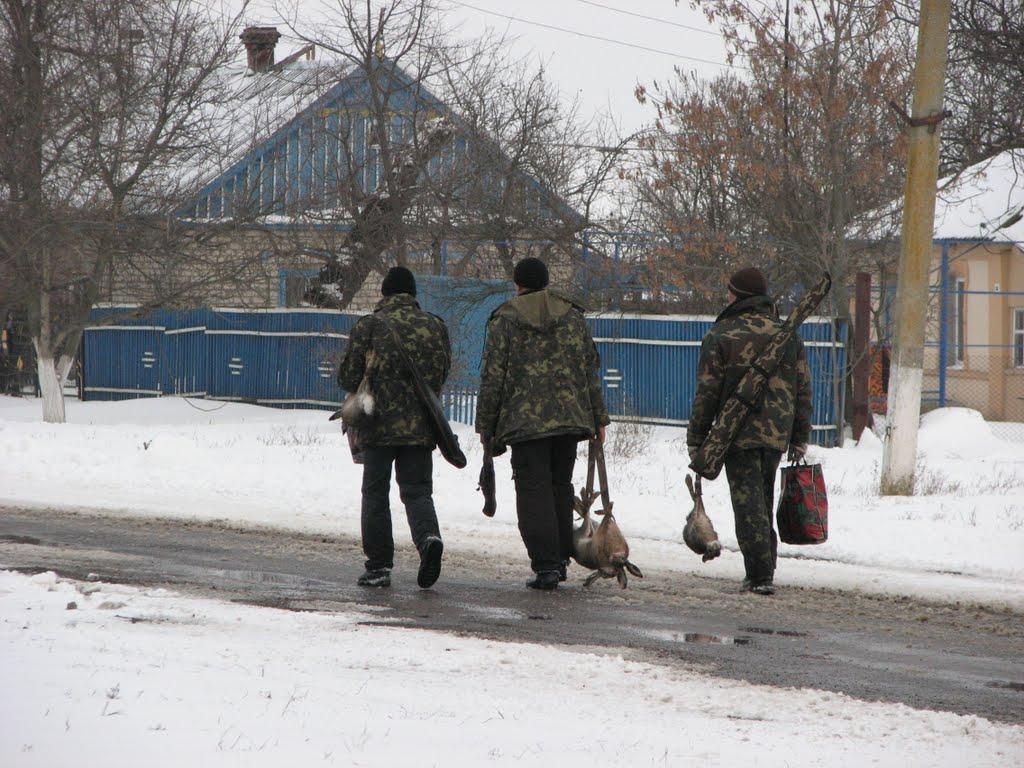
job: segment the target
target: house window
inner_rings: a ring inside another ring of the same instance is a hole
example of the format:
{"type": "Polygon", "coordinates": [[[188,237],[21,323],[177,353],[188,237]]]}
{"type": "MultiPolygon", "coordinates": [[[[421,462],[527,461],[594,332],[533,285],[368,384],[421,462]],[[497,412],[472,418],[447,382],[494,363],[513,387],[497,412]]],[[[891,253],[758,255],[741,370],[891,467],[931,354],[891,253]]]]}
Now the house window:
{"type": "Polygon", "coordinates": [[[304,299],[305,294],[314,278],[318,275],[318,270],[282,269],[279,274],[279,307],[297,307],[308,306],[304,299]]]}
{"type": "Polygon", "coordinates": [[[1014,362],[1014,366],[1019,368],[1024,367],[1024,308],[1014,308],[1013,313],[1012,339],[1014,362]]]}

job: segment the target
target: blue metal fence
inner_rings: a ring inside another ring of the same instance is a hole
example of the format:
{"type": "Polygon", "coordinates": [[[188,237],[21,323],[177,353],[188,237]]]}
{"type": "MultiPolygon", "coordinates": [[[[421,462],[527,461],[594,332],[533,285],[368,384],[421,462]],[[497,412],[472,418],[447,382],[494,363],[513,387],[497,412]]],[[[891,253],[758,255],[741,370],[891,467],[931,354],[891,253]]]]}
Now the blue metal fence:
{"type": "MultiPolygon", "coordinates": [[[[342,396],[335,383],[335,372],[357,314],[315,310],[277,310],[209,309],[180,312],[160,311],[141,319],[128,319],[124,308],[94,310],[97,325],[87,330],[84,337],[85,396],[89,399],[118,399],[172,394],[251,402],[281,407],[338,407],[342,396]]],[[[695,388],[700,342],[715,318],[704,316],[598,315],[588,317],[602,360],[601,373],[610,412],[615,417],[679,426],[686,425],[695,388]]],[[[423,307],[445,318],[452,338],[454,365],[443,399],[453,421],[473,423],[485,324],[490,312],[509,296],[504,283],[421,277],[418,294],[423,307]]],[[[836,445],[842,404],[842,376],[846,363],[846,328],[827,319],[810,319],[800,330],[806,342],[814,389],[814,442],[825,445],[836,445]]]]}
{"type": "MultiPolygon", "coordinates": [[[[610,314],[590,316],[591,328],[601,356],[603,381],[609,410],[613,415],[650,422],[681,426],[687,424],[696,387],[697,371],[701,341],[714,322],[712,316],[669,316],[610,314]]],[[[812,377],[813,399],[813,442],[823,445],[835,445],[838,440],[843,388],[841,384],[846,362],[846,326],[825,318],[811,318],[799,329],[805,345],[812,377]]]]}
{"type": "Polygon", "coordinates": [[[335,381],[335,371],[350,330],[359,316],[351,313],[299,309],[279,310],[217,309],[155,312],[141,319],[131,318],[131,308],[105,308],[92,311],[97,324],[85,331],[83,345],[85,392],[86,399],[114,400],[134,397],[176,395],[251,402],[282,407],[336,407],[340,396],[335,381]]]}

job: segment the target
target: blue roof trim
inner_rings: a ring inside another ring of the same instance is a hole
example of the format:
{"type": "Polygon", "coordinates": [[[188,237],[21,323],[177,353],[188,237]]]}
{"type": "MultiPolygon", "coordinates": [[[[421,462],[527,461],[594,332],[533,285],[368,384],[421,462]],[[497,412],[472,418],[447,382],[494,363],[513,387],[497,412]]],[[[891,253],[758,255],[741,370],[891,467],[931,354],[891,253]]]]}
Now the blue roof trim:
{"type": "MultiPolygon", "coordinates": [[[[230,205],[237,179],[247,174],[255,163],[270,154],[291,136],[297,136],[301,128],[319,111],[330,108],[340,111],[357,106],[352,100],[366,80],[365,73],[356,67],[311,104],[300,111],[226,169],[210,179],[175,212],[175,217],[187,219],[193,216],[196,207],[206,198],[209,207],[217,207],[217,218],[231,217],[230,205]]],[[[451,119],[457,130],[466,123],[420,83],[418,86],[404,71],[396,66],[388,74],[399,85],[411,89],[416,87],[422,107],[435,110],[451,119]]],[[[538,204],[578,222],[582,221],[583,216],[534,177],[520,170],[519,174],[525,183],[539,194],[538,204]]],[[[397,106],[408,106],[412,100],[410,95],[396,94],[397,106]]],[[[276,229],[286,229],[294,226],[291,222],[259,225],[276,229]]],[[[491,139],[492,147],[503,158],[507,154],[491,139]]],[[[261,182],[255,193],[262,202],[265,193],[261,182]]],[[[294,194],[290,186],[286,198],[289,203],[294,194]]],[[[466,137],[457,135],[453,141],[466,142],[466,137]]],[[[286,162],[292,159],[290,146],[286,162]]]]}
{"type": "Polygon", "coordinates": [[[250,149],[237,161],[226,170],[207,181],[192,198],[175,213],[180,216],[196,205],[203,197],[207,197],[224,185],[247,170],[253,162],[267,154],[267,150],[277,147],[281,143],[281,139],[296,131],[315,112],[328,106],[341,103],[344,95],[355,92],[354,88],[346,89],[355,78],[356,73],[350,73],[310,105],[302,110],[255,147],[250,149]]]}

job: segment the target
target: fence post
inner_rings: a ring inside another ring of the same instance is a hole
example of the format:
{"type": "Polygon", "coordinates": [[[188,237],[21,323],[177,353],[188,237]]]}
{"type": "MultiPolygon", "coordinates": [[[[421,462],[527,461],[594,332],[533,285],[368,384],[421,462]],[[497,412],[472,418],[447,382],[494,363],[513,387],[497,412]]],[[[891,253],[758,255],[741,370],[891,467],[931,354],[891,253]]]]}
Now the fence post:
{"type": "Polygon", "coordinates": [[[949,350],[949,310],[948,306],[949,298],[949,241],[943,241],[941,249],[940,284],[939,293],[940,304],[939,333],[939,352],[937,364],[938,392],[938,407],[946,407],[947,393],[947,370],[949,350]]]}
{"type": "Polygon", "coordinates": [[[846,383],[845,379],[846,371],[846,364],[849,359],[849,327],[843,328],[846,332],[841,339],[839,333],[841,321],[836,317],[829,324],[831,337],[830,358],[830,368],[832,376],[832,396],[833,412],[835,416],[836,438],[835,446],[841,448],[844,443],[844,436],[846,383]],[[844,358],[843,365],[839,364],[839,344],[842,344],[847,353],[844,358]]]}
{"type": "Polygon", "coordinates": [[[871,367],[870,352],[870,317],[871,273],[861,272],[856,275],[854,320],[853,357],[853,414],[852,435],[855,442],[859,440],[870,419],[868,402],[869,394],[869,380],[871,367]]]}

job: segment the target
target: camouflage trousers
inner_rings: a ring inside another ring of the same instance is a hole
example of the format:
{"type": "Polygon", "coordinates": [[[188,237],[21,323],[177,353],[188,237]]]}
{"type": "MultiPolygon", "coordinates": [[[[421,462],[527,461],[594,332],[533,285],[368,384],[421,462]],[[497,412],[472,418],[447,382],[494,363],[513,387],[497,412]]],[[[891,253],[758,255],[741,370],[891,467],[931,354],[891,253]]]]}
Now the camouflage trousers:
{"type": "Polygon", "coordinates": [[[782,453],[771,449],[747,449],[730,452],[726,457],[725,466],[735,518],[736,535],[744,560],[747,579],[754,584],[773,580],[777,557],[777,538],[773,523],[773,509],[775,480],[782,453]]]}

